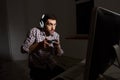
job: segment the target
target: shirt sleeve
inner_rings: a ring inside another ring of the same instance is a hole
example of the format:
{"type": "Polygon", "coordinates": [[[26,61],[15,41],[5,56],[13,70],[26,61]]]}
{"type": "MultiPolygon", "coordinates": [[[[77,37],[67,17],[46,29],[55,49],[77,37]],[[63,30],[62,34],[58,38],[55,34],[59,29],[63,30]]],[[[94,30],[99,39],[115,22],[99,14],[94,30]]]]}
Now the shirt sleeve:
{"type": "Polygon", "coordinates": [[[32,28],[29,32],[22,46],[23,46],[23,50],[25,50],[28,54],[29,52],[29,47],[34,43],[35,39],[35,35],[36,33],[35,28],[32,28]]]}

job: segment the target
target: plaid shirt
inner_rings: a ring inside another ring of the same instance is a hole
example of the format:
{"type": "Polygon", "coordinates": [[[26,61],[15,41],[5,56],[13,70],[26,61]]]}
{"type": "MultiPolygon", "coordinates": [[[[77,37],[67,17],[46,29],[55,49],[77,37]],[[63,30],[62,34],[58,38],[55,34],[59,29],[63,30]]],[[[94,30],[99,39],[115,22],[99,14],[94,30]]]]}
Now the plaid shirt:
{"type": "MultiPolygon", "coordinates": [[[[28,54],[29,52],[29,48],[34,42],[38,42],[38,43],[43,41],[43,40],[47,38],[47,40],[58,40],[59,42],[59,34],[56,32],[53,33],[53,35],[47,36],[46,37],[45,32],[40,30],[39,28],[35,27],[31,29],[23,45],[22,46],[24,47],[22,47],[28,54]]],[[[45,68],[46,66],[46,65],[50,64],[50,65],[55,63],[55,61],[51,55],[50,54],[52,53],[41,49],[38,49],[40,50],[36,53],[29,54],[29,57],[30,67],[40,67],[45,68]]],[[[61,48],[59,54],[63,54],[63,50],[61,48]]]]}

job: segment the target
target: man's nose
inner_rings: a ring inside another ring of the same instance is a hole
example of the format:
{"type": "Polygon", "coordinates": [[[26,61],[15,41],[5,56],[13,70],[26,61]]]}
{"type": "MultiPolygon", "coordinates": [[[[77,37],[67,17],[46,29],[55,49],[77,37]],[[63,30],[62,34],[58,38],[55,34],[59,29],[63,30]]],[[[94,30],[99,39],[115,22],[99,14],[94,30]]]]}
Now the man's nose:
{"type": "Polygon", "coordinates": [[[56,27],[52,26],[51,29],[54,30],[55,28],[56,27]]]}
{"type": "Polygon", "coordinates": [[[54,30],[54,27],[52,25],[51,30],[54,30]]]}

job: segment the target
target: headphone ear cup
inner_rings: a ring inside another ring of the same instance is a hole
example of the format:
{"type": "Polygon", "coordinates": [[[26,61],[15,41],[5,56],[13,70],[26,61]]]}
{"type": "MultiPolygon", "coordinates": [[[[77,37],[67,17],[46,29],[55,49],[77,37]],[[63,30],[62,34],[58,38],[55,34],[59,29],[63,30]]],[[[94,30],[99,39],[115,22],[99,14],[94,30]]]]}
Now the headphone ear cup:
{"type": "Polygon", "coordinates": [[[44,20],[43,22],[45,15],[44,13],[42,16],[42,19],[40,21],[40,27],[43,28],[44,28],[44,20]]]}
{"type": "Polygon", "coordinates": [[[41,19],[40,23],[40,27],[43,28],[44,28],[44,23],[41,19]]]}

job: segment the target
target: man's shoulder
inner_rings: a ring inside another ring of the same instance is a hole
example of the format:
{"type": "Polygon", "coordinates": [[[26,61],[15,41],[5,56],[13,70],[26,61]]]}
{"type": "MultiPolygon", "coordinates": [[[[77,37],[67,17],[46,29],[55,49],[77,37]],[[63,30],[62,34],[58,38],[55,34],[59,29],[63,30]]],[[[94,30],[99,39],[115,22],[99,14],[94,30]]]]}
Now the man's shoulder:
{"type": "Polygon", "coordinates": [[[30,31],[34,31],[37,32],[35,31],[40,31],[42,30],[38,27],[32,27],[30,31]]]}
{"type": "Polygon", "coordinates": [[[31,30],[39,30],[39,28],[37,27],[32,27],[31,30]]]}

